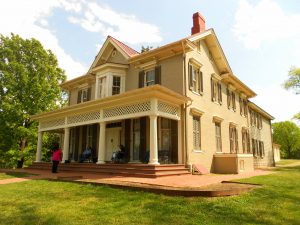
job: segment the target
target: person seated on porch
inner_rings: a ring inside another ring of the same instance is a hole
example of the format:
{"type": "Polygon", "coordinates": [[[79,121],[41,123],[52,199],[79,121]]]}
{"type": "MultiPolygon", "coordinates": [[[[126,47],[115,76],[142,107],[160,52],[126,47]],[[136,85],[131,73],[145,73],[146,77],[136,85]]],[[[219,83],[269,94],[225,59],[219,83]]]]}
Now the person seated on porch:
{"type": "Polygon", "coordinates": [[[111,160],[114,162],[118,163],[126,161],[125,160],[125,147],[123,145],[119,145],[119,150],[113,153],[111,160]]]}
{"type": "Polygon", "coordinates": [[[90,146],[88,146],[81,155],[80,160],[80,162],[83,162],[88,159],[92,156],[92,150],[90,146]]]}

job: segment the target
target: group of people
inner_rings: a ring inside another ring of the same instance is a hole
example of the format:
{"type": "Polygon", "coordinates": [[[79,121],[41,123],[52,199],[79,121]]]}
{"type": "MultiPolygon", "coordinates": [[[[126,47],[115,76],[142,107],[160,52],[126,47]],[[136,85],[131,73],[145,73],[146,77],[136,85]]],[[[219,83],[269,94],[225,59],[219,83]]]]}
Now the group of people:
{"type": "MultiPolygon", "coordinates": [[[[59,147],[59,145],[60,144],[56,143],[53,145],[52,152],[52,158],[51,156],[52,164],[52,173],[57,173],[58,166],[60,161],[62,161],[62,151],[59,147]]],[[[114,151],[111,159],[113,163],[121,163],[125,162],[126,155],[125,154],[125,148],[123,145],[119,145],[119,150],[115,152],[114,151]]],[[[88,159],[91,159],[92,155],[92,149],[89,145],[83,152],[80,157],[80,162],[83,162],[88,159]]]]}

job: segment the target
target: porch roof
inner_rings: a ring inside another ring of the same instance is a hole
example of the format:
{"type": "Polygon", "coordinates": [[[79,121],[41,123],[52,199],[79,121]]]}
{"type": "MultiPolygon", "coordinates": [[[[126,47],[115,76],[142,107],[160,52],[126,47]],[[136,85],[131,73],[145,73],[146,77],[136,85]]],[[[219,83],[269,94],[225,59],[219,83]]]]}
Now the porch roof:
{"type": "Polygon", "coordinates": [[[179,106],[191,100],[191,99],[173,91],[163,86],[159,85],[154,85],[146,87],[132,90],[131,90],[121,94],[117,95],[110,96],[102,99],[97,99],[82,103],[70,106],[60,109],[48,112],[45,112],[31,116],[31,119],[38,121],[50,120],[54,118],[62,117],[70,115],[74,115],[91,111],[102,109],[109,109],[117,106],[121,106],[128,105],[145,100],[150,100],[154,98],[161,100],[167,103],[172,105],[179,106]]]}

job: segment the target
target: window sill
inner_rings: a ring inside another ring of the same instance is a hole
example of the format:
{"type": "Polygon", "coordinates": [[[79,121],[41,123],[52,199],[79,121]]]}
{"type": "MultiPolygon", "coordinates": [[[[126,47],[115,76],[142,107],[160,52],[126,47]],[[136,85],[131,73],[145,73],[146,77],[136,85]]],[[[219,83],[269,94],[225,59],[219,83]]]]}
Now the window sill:
{"type": "Polygon", "coordinates": [[[191,90],[192,93],[199,96],[203,96],[203,92],[199,92],[201,93],[197,92],[191,90]]]}
{"type": "Polygon", "coordinates": [[[192,152],[197,153],[203,153],[203,151],[198,149],[193,149],[192,152]]]}
{"type": "Polygon", "coordinates": [[[221,106],[223,104],[218,102],[216,102],[218,101],[213,101],[214,104],[221,106]]]}

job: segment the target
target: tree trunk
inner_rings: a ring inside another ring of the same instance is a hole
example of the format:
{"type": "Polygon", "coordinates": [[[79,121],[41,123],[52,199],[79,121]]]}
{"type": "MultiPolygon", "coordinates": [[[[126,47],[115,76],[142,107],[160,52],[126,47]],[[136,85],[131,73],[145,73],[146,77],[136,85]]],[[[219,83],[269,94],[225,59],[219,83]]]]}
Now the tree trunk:
{"type": "MultiPolygon", "coordinates": [[[[21,141],[19,150],[22,152],[23,152],[26,146],[27,141],[26,138],[22,139],[21,141]]],[[[23,156],[20,160],[18,160],[17,164],[17,168],[23,168],[24,160],[25,160],[23,156]]]]}

